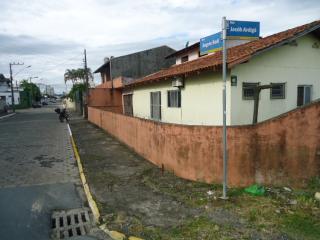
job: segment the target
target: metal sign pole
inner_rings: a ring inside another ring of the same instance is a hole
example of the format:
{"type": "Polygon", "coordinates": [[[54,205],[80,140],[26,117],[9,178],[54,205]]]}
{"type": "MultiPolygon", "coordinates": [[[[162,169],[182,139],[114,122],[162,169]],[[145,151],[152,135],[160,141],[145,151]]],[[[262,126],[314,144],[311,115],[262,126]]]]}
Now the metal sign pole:
{"type": "Polygon", "coordinates": [[[222,73],[223,81],[223,194],[222,199],[227,199],[227,176],[228,172],[227,170],[228,166],[227,143],[227,136],[226,115],[226,88],[227,62],[227,52],[226,48],[227,32],[227,22],[226,17],[222,17],[222,29],[223,47],[223,51],[222,49],[223,55],[222,73]]]}

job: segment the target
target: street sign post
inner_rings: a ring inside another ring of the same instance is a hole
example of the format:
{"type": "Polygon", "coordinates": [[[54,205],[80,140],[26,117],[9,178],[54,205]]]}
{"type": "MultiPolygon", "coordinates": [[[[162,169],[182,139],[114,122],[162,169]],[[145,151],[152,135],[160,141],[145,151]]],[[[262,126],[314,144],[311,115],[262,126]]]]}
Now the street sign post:
{"type": "Polygon", "coordinates": [[[228,162],[227,147],[227,136],[226,115],[226,85],[227,65],[227,51],[226,47],[227,33],[227,29],[228,29],[226,17],[222,17],[222,31],[223,47],[222,51],[223,55],[222,63],[223,90],[223,194],[222,199],[227,199],[227,172],[228,168],[227,166],[228,162]]]}
{"type": "Polygon", "coordinates": [[[200,39],[200,54],[202,55],[222,50],[222,32],[218,32],[218,33],[205,37],[200,39]]]}
{"type": "MultiPolygon", "coordinates": [[[[226,110],[226,89],[227,67],[227,54],[226,43],[228,39],[238,39],[242,40],[255,39],[259,38],[260,30],[260,23],[258,22],[239,21],[231,20],[226,20],[226,17],[223,17],[222,19],[222,67],[223,89],[223,148],[223,192],[222,199],[228,199],[227,194],[228,163],[227,140],[226,110]]],[[[221,35],[221,33],[216,33],[221,35]]]]}

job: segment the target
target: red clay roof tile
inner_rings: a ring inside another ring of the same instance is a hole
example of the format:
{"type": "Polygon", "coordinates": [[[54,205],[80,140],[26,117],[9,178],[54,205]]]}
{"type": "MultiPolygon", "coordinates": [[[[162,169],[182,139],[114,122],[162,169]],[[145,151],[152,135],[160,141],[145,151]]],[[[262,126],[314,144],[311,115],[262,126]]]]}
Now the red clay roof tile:
{"type": "MultiPolygon", "coordinates": [[[[271,35],[267,37],[252,41],[248,43],[233,47],[228,49],[228,59],[227,61],[228,65],[228,69],[236,65],[247,61],[256,54],[264,50],[266,50],[278,44],[281,44],[296,37],[300,35],[316,29],[320,28],[320,20],[313,22],[271,35]]],[[[198,72],[207,70],[220,71],[222,63],[222,52],[220,51],[213,54],[204,56],[191,61],[180,64],[174,65],[167,69],[162,70],[149,75],[135,81],[125,86],[133,86],[150,83],[157,81],[164,80],[171,77],[192,74],[198,72]]]]}

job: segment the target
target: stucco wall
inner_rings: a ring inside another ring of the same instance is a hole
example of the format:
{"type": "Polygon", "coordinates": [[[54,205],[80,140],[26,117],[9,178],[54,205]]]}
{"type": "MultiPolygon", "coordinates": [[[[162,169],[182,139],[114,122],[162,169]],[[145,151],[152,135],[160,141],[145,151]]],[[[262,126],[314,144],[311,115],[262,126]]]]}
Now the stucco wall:
{"type": "Polygon", "coordinates": [[[176,64],[181,64],[181,58],[187,55],[188,55],[188,61],[194,60],[198,58],[199,58],[199,49],[194,49],[192,50],[191,50],[188,52],[180,55],[176,57],[176,64]]]}
{"type": "MultiPolygon", "coordinates": [[[[167,91],[177,89],[177,88],[171,86],[171,80],[161,82],[144,86],[136,87],[133,91],[133,112],[134,116],[142,118],[150,119],[150,92],[157,91],[161,91],[161,111],[162,117],[161,122],[186,124],[189,125],[222,125],[222,91],[223,85],[221,79],[221,73],[207,73],[191,77],[185,79],[185,86],[181,90],[181,108],[169,108],[167,101],[167,91]]],[[[230,120],[230,84],[227,84],[228,91],[227,112],[227,124],[230,120]]]]}
{"type": "Polygon", "coordinates": [[[252,121],[254,100],[242,100],[242,82],[260,82],[261,85],[273,83],[286,83],[286,95],[285,99],[270,99],[270,89],[261,90],[259,109],[258,121],[262,121],[273,117],[293,109],[297,107],[297,85],[313,85],[312,92],[312,100],[320,98],[320,49],[311,47],[316,41],[320,45],[320,41],[311,35],[307,35],[297,40],[297,46],[293,46],[287,45],[273,49],[262,54],[252,58],[248,63],[238,65],[231,70],[231,75],[236,75],[238,78],[238,85],[231,87],[231,102],[232,113],[231,116],[231,124],[250,124],[252,121]]]}
{"type": "MultiPolygon", "coordinates": [[[[11,105],[12,103],[11,96],[12,98],[11,92],[9,91],[5,92],[0,92],[0,96],[5,97],[6,99],[6,103],[7,105],[11,105]]],[[[14,93],[14,101],[15,105],[18,105],[20,102],[20,93],[16,91],[14,93]]]]}
{"type": "Polygon", "coordinates": [[[99,107],[107,109],[113,109],[111,110],[118,113],[122,113],[122,97],[121,90],[116,89],[96,88],[92,88],[94,89],[89,89],[89,93],[88,106],[95,107],[99,107]]]}
{"type": "MultiPolygon", "coordinates": [[[[264,184],[283,185],[301,185],[314,176],[319,175],[320,169],[320,102],[308,106],[288,113],[280,117],[252,126],[228,127],[228,133],[229,175],[228,180],[231,186],[245,186],[256,182],[264,184]]],[[[126,116],[89,107],[89,121],[104,129],[129,146],[145,158],[160,167],[163,165],[166,169],[173,171],[177,175],[187,179],[218,183],[222,182],[222,148],[221,127],[199,126],[190,126],[174,124],[167,124],[126,116]]]]}

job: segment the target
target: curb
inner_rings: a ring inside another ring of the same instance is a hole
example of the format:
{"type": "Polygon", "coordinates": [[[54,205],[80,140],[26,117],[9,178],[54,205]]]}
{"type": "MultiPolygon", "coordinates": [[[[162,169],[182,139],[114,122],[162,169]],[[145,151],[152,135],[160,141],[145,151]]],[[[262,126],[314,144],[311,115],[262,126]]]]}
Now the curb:
{"type": "Polygon", "coordinates": [[[100,213],[96,203],[91,194],[89,187],[84,174],[82,165],[80,157],[74,140],[73,137],[69,124],[67,124],[72,145],[74,153],[76,159],[79,172],[81,180],[84,190],[89,206],[93,214],[95,222],[98,223],[100,223],[100,213]]]}
{"type": "MultiPolygon", "coordinates": [[[[74,153],[76,159],[79,172],[81,180],[87,200],[89,204],[89,206],[93,214],[95,222],[99,224],[100,224],[100,213],[96,203],[91,194],[88,183],[87,182],[84,174],[82,165],[80,157],[75,143],[69,123],[67,125],[74,153]]],[[[112,239],[117,240],[122,240],[126,239],[126,238],[125,234],[115,231],[110,231],[106,226],[106,224],[103,224],[98,227],[112,238],[112,239]]],[[[132,236],[131,236],[127,239],[132,240],[143,240],[143,239],[132,236]]]]}
{"type": "Polygon", "coordinates": [[[5,115],[0,117],[0,120],[3,119],[16,115],[16,113],[11,113],[7,115],[5,115]]]}

